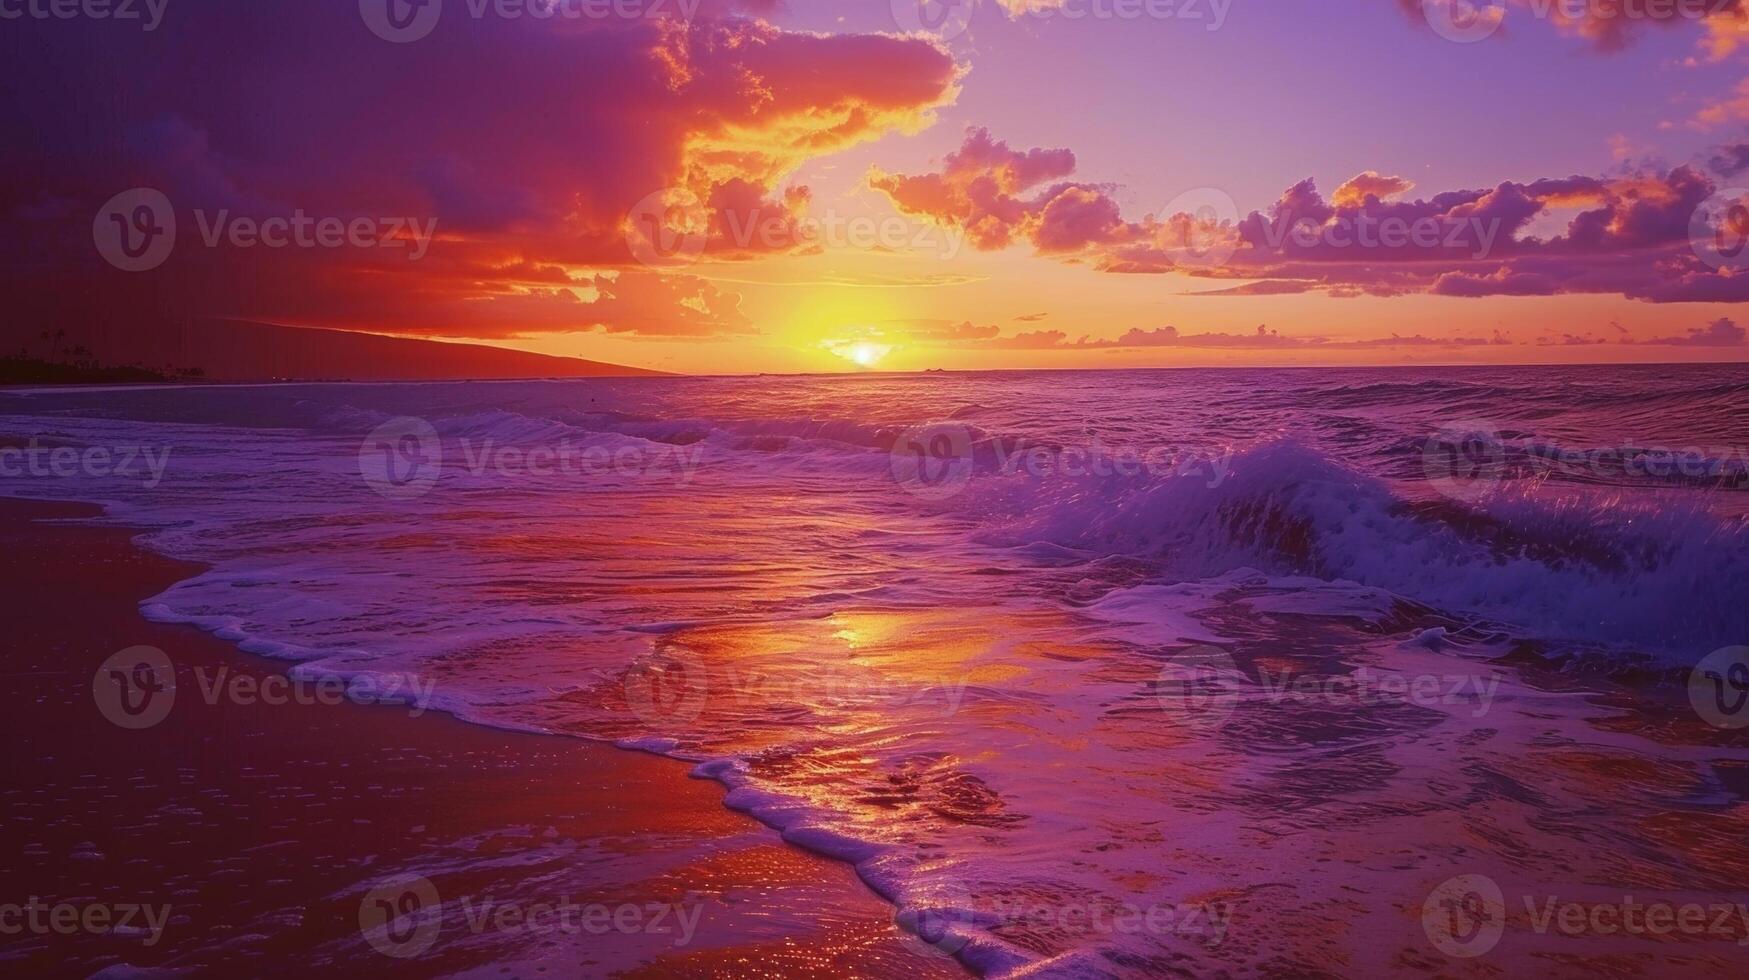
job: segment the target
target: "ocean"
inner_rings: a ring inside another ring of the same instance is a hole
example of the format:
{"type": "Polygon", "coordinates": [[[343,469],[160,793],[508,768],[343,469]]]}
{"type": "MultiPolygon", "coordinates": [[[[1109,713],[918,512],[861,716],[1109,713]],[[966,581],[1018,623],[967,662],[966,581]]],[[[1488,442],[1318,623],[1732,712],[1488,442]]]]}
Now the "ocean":
{"type": "MultiPolygon", "coordinates": [[[[346,678],[362,698],[418,699],[482,725],[595,739],[686,760],[728,788],[726,799],[798,845],[849,861],[923,943],[984,973],[1124,974],[1445,972],[1470,964],[1477,937],[1436,920],[1446,895],[1497,897],[1512,924],[1501,951],[1527,965],[1574,949],[1542,909],[1572,902],[1736,903],[1749,876],[1749,745],[1738,736],[1749,641],[1749,366],[1672,366],[1114,371],[13,390],[0,397],[0,495],[102,502],[153,549],[208,568],[141,605],[147,619],[194,624],[305,676],[346,678]]],[[[1669,955],[1661,943],[1620,933],[1587,937],[1586,951],[1618,965],[1669,955]]],[[[1740,967],[1749,956],[1733,939],[1688,949],[1676,972],[1740,967]]]]}

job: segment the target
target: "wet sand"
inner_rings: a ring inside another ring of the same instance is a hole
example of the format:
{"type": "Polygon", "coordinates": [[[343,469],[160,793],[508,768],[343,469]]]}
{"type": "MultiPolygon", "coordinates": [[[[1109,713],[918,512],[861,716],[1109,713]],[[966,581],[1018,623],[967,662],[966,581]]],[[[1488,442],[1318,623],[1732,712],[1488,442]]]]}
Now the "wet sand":
{"type": "Polygon", "coordinates": [[[720,785],[690,778],[681,763],[579,740],[495,731],[406,705],[334,703],[331,689],[307,687],[284,703],[263,703],[268,687],[239,697],[290,665],[247,655],[211,634],[142,620],[137,603],[197,569],[137,548],[128,529],[57,521],[97,515],[96,507],[0,500],[6,604],[10,611],[4,655],[7,744],[0,878],[8,882],[0,907],[0,970],[37,975],[136,975],[134,967],[257,975],[311,973],[515,976],[960,976],[960,966],[897,929],[891,908],[863,887],[849,867],[783,844],[771,830],[723,807],[720,785]],[[165,651],[177,675],[172,707],[161,722],[134,731],[107,720],[94,695],[94,674],[116,652],[143,645],[165,651]],[[360,913],[385,882],[402,889],[405,875],[428,881],[441,901],[365,936],[360,913]]]}

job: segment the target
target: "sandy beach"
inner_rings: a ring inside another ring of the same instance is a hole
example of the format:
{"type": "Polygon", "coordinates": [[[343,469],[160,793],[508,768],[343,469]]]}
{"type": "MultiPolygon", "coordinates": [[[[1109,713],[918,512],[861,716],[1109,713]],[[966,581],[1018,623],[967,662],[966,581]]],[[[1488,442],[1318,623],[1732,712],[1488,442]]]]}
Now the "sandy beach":
{"type": "Polygon", "coordinates": [[[391,966],[412,976],[488,972],[494,975],[963,976],[952,958],[921,946],[893,925],[893,910],[864,887],[849,867],[783,844],[771,830],[723,807],[721,785],[688,777],[685,764],[578,740],[496,731],[406,704],[352,704],[320,686],[275,686],[288,665],[251,656],[206,632],[142,620],[137,603],[197,570],[136,547],[128,529],[64,521],[98,515],[96,507],[0,500],[8,606],[32,615],[11,618],[4,665],[9,741],[0,876],[7,881],[0,962],[8,973],[138,975],[134,970],[377,974],[391,966]],[[176,676],[173,707],[149,727],[123,728],[100,711],[92,677],[116,652],[143,646],[163,651],[176,676]],[[373,892],[387,880],[391,889],[423,880],[440,896],[441,912],[365,934],[373,892]]]}

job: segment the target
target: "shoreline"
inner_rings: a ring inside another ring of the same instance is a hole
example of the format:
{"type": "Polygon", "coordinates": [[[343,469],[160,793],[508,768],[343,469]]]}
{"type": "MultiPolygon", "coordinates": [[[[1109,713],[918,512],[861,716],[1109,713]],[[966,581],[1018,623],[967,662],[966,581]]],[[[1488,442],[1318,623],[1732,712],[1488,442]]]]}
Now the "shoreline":
{"type": "Polygon", "coordinates": [[[80,522],[104,513],[98,506],[0,498],[0,536],[16,556],[4,580],[20,616],[1,670],[13,681],[6,699],[17,732],[7,766],[8,844],[0,850],[0,870],[15,885],[0,903],[45,905],[44,927],[9,936],[0,964],[41,974],[231,968],[258,974],[322,970],[375,975],[388,965],[422,975],[491,970],[658,976],[966,976],[951,956],[922,948],[895,925],[895,910],[862,883],[852,866],[788,844],[766,826],[725,806],[720,783],[689,777],[686,763],[588,740],[502,731],[413,705],[355,703],[311,685],[275,701],[287,667],[189,626],[148,622],[137,604],[199,569],[136,545],[134,528],[80,522]],[[160,649],[174,665],[175,693],[162,720],[134,731],[105,719],[93,681],[116,652],[142,646],[160,649]],[[430,947],[410,957],[403,946],[384,956],[360,923],[372,889],[407,875],[432,883],[441,897],[419,921],[436,923],[430,947]],[[52,911],[69,906],[83,911],[68,931],[52,911]],[[569,921],[552,907],[584,910],[569,921]]]}

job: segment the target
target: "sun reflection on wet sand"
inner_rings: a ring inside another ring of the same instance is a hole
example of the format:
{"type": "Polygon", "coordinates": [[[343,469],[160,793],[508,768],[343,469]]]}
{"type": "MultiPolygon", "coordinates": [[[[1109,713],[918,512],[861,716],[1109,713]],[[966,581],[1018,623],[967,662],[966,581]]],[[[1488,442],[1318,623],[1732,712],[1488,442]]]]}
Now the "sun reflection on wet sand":
{"type": "MultiPolygon", "coordinates": [[[[966,905],[1002,943],[1041,958],[1072,956],[1090,943],[1128,949],[1154,963],[1247,964],[1262,970],[1322,962],[1352,973],[1387,970],[1483,976],[1503,964],[1572,960],[1596,969],[1636,970],[1659,951],[1630,939],[1590,946],[1576,961],[1570,937],[1535,930],[1526,901],[1602,901],[1612,888],[1705,896],[1743,867],[1728,857],[1740,817],[1673,813],[1667,808],[1699,791],[1701,758],[1659,758],[1600,723],[1613,715],[1573,690],[1541,689],[1486,659],[1382,643],[1335,620],[1279,615],[1232,649],[1230,716],[1214,721],[1189,711],[1161,670],[1182,647],[1137,646],[1125,632],[1055,608],[842,608],[821,619],[685,627],[657,640],[657,649],[683,650],[707,694],[696,717],[656,719],[682,755],[744,758],[743,805],[791,833],[796,819],[850,842],[867,879],[932,882],[910,896],[914,904],[966,905]],[[1458,874],[1487,876],[1509,896],[1506,934],[1486,966],[1427,958],[1423,906],[1440,883],[1458,874]],[[1224,907],[1221,937],[1188,929],[1120,936],[1040,913],[1066,904],[1111,909],[1224,907]],[[1446,692],[1425,703],[1328,686],[1359,671],[1394,677],[1470,675],[1496,685],[1488,703],[1446,692]],[[1270,679],[1288,675],[1320,678],[1316,698],[1270,679]],[[1049,866],[1075,869],[1040,878],[1035,861],[1049,856],[1049,866]]],[[[1693,950],[1695,969],[1722,969],[1738,948],[1711,945],[1693,950]]]]}

